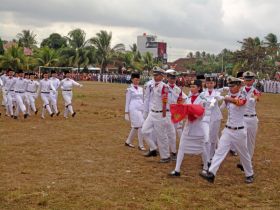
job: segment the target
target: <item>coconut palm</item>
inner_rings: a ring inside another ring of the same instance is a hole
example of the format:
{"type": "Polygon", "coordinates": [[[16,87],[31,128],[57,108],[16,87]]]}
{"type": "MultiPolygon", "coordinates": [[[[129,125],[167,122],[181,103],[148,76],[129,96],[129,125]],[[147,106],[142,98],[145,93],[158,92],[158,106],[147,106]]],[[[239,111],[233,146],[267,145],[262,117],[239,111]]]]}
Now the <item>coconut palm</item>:
{"type": "Polygon", "coordinates": [[[24,69],[24,66],[26,62],[26,58],[23,51],[23,48],[18,46],[19,45],[13,45],[5,51],[4,55],[0,55],[0,62],[1,68],[11,68],[15,70],[22,69],[24,69]]]}
{"type": "Polygon", "coordinates": [[[155,64],[154,62],[153,55],[149,52],[145,52],[147,53],[144,53],[142,57],[142,61],[144,69],[148,70],[149,71],[153,68],[155,64]]]}
{"type": "Polygon", "coordinates": [[[19,46],[22,47],[31,48],[35,48],[37,43],[36,38],[37,35],[32,32],[33,31],[27,30],[23,30],[22,32],[17,34],[18,42],[19,46]]]}
{"type": "Polygon", "coordinates": [[[102,72],[105,71],[106,68],[109,63],[112,62],[113,54],[116,52],[121,52],[125,50],[125,48],[124,44],[118,44],[112,47],[111,46],[112,38],[112,34],[111,32],[107,33],[109,32],[102,30],[100,32],[96,34],[97,35],[89,40],[89,41],[97,50],[97,58],[101,66],[102,72]]]}
{"type": "Polygon", "coordinates": [[[51,66],[55,66],[59,61],[59,55],[55,50],[48,47],[44,47],[42,48],[41,48],[35,52],[34,57],[36,64],[40,66],[50,67],[51,66]]]}

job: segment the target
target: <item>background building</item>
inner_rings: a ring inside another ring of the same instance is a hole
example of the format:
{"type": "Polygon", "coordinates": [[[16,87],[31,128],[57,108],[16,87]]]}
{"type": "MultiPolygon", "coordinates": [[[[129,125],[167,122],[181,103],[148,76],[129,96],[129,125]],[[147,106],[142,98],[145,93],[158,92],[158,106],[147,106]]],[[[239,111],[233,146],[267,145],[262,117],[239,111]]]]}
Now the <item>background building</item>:
{"type": "Polygon", "coordinates": [[[162,63],[167,63],[167,43],[163,42],[159,42],[157,41],[157,37],[154,35],[147,35],[145,32],[143,35],[137,36],[137,47],[140,53],[143,54],[147,52],[148,52],[152,53],[153,57],[158,60],[164,62],[162,63]]]}

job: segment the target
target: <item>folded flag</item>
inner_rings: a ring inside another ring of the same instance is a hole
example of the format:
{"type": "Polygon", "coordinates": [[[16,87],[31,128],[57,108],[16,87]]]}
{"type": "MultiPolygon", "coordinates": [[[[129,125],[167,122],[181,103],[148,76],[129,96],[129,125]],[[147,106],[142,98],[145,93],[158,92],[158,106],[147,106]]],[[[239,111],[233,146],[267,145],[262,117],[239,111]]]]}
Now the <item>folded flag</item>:
{"type": "Polygon", "coordinates": [[[171,118],[173,123],[177,123],[184,119],[188,117],[189,121],[193,121],[200,117],[204,114],[204,109],[201,105],[197,104],[171,104],[170,106],[171,118]]]}

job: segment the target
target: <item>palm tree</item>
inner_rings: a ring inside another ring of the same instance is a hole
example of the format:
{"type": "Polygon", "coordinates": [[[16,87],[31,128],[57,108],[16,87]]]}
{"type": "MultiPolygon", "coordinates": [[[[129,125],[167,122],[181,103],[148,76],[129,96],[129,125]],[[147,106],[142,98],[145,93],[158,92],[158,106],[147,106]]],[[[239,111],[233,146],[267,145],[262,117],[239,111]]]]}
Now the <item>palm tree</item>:
{"type": "Polygon", "coordinates": [[[59,56],[57,52],[53,49],[51,49],[48,47],[44,47],[40,49],[35,53],[34,58],[36,62],[37,65],[42,66],[48,67],[53,66],[55,66],[59,61],[59,56]]]}
{"type": "Polygon", "coordinates": [[[154,63],[153,55],[149,52],[147,52],[143,54],[142,59],[144,69],[148,70],[149,71],[153,68],[155,64],[154,63]]]}
{"type": "Polygon", "coordinates": [[[267,49],[268,54],[272,56],[272,59],[275,59],[278,54],[279,50],[280,43],[278,43],[277,36],[275,34],[271,33],[269,33],[266,37],[265,35],[265,40],[264,44],[267,46],[268,50],[267,49]]]}
{"type": "Polygon", "coordinates": [[[89,40],[89,41],[92,45],[96,47],[97,51],[97,58],[101,66],[102,72],[104,72],[107,66],[112,60],[113,54],[116,52],[124,51],[126,49],[125,48],[124,44],[118,44],[111,48],[112,34],[111,32],[107,33],[109,32],[102,30],[100,32],[96,34],[97,35],[89,40]]]}
{"type": "Polygon", "coordinates": [[[0,58],[0,62],[1,68],[11,68],[15,70],[15,71],[19,69],[23,69],[26,62],[26,58],[23,51],[23,48],[18,46],[19,45],[13,45],[5,51],[4,55],[1,55],[0,58]]]}
{"type": "Polygon", "coordinates": [[[18,33],[17,35],[19,46],[22,47],[31,48],[29,49],[36,47],[37,42],[36,40],[36,36],[38,36],[31,31],[29,30],[23,30],[22,33],[18,33]]]}
{"type": "Polygon", "coordinates": [[[81,29],[78,28],[73,30],[68,33],[68,37],[65,38],[68,40],[68,41],[71,48],[75,49],[84,48],[87,43],[86,39],[86,35],[85,31],[84,31],[81,29]]]}

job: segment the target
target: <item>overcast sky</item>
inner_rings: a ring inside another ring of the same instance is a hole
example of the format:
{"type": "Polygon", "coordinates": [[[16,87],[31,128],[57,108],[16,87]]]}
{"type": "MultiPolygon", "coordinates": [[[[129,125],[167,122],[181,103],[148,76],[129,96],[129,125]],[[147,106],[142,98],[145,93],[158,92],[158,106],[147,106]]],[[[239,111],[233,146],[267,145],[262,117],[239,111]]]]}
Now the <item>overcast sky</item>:
{"type": "Polygon", "coordinates": [[[204,51],[212,53],[217,53],[226,48],[234,50],[239,47],[237,41],[249,36],[253,37],[258,36],[262,39],[267,34],[271,32],[276,34],[280,38],[280,29],[279,25],[280,19],[280,0],[149,0],[147,1],[141,0],[43,0],[1,0],[0,13],[0,38],[8,40],[15,38],[17,33],[24,29],[29,29],[36,33],[38,42],[47,37],[51,33],[56,32],[65,35],[72,29],[81,28],[87,32],[87,38],[93,37],[98,31],[103,30],[112,31],[113,35],[113,43],[124,43],[127,47],[133,43],[136,43],[136,36],[144,33],[157,35],[160,42],[163,40],[168,43],[168,47],[167,51],[169,60],[173,60],[179,57],[185,57],[188,52],[193,51],[204,51]]]}

